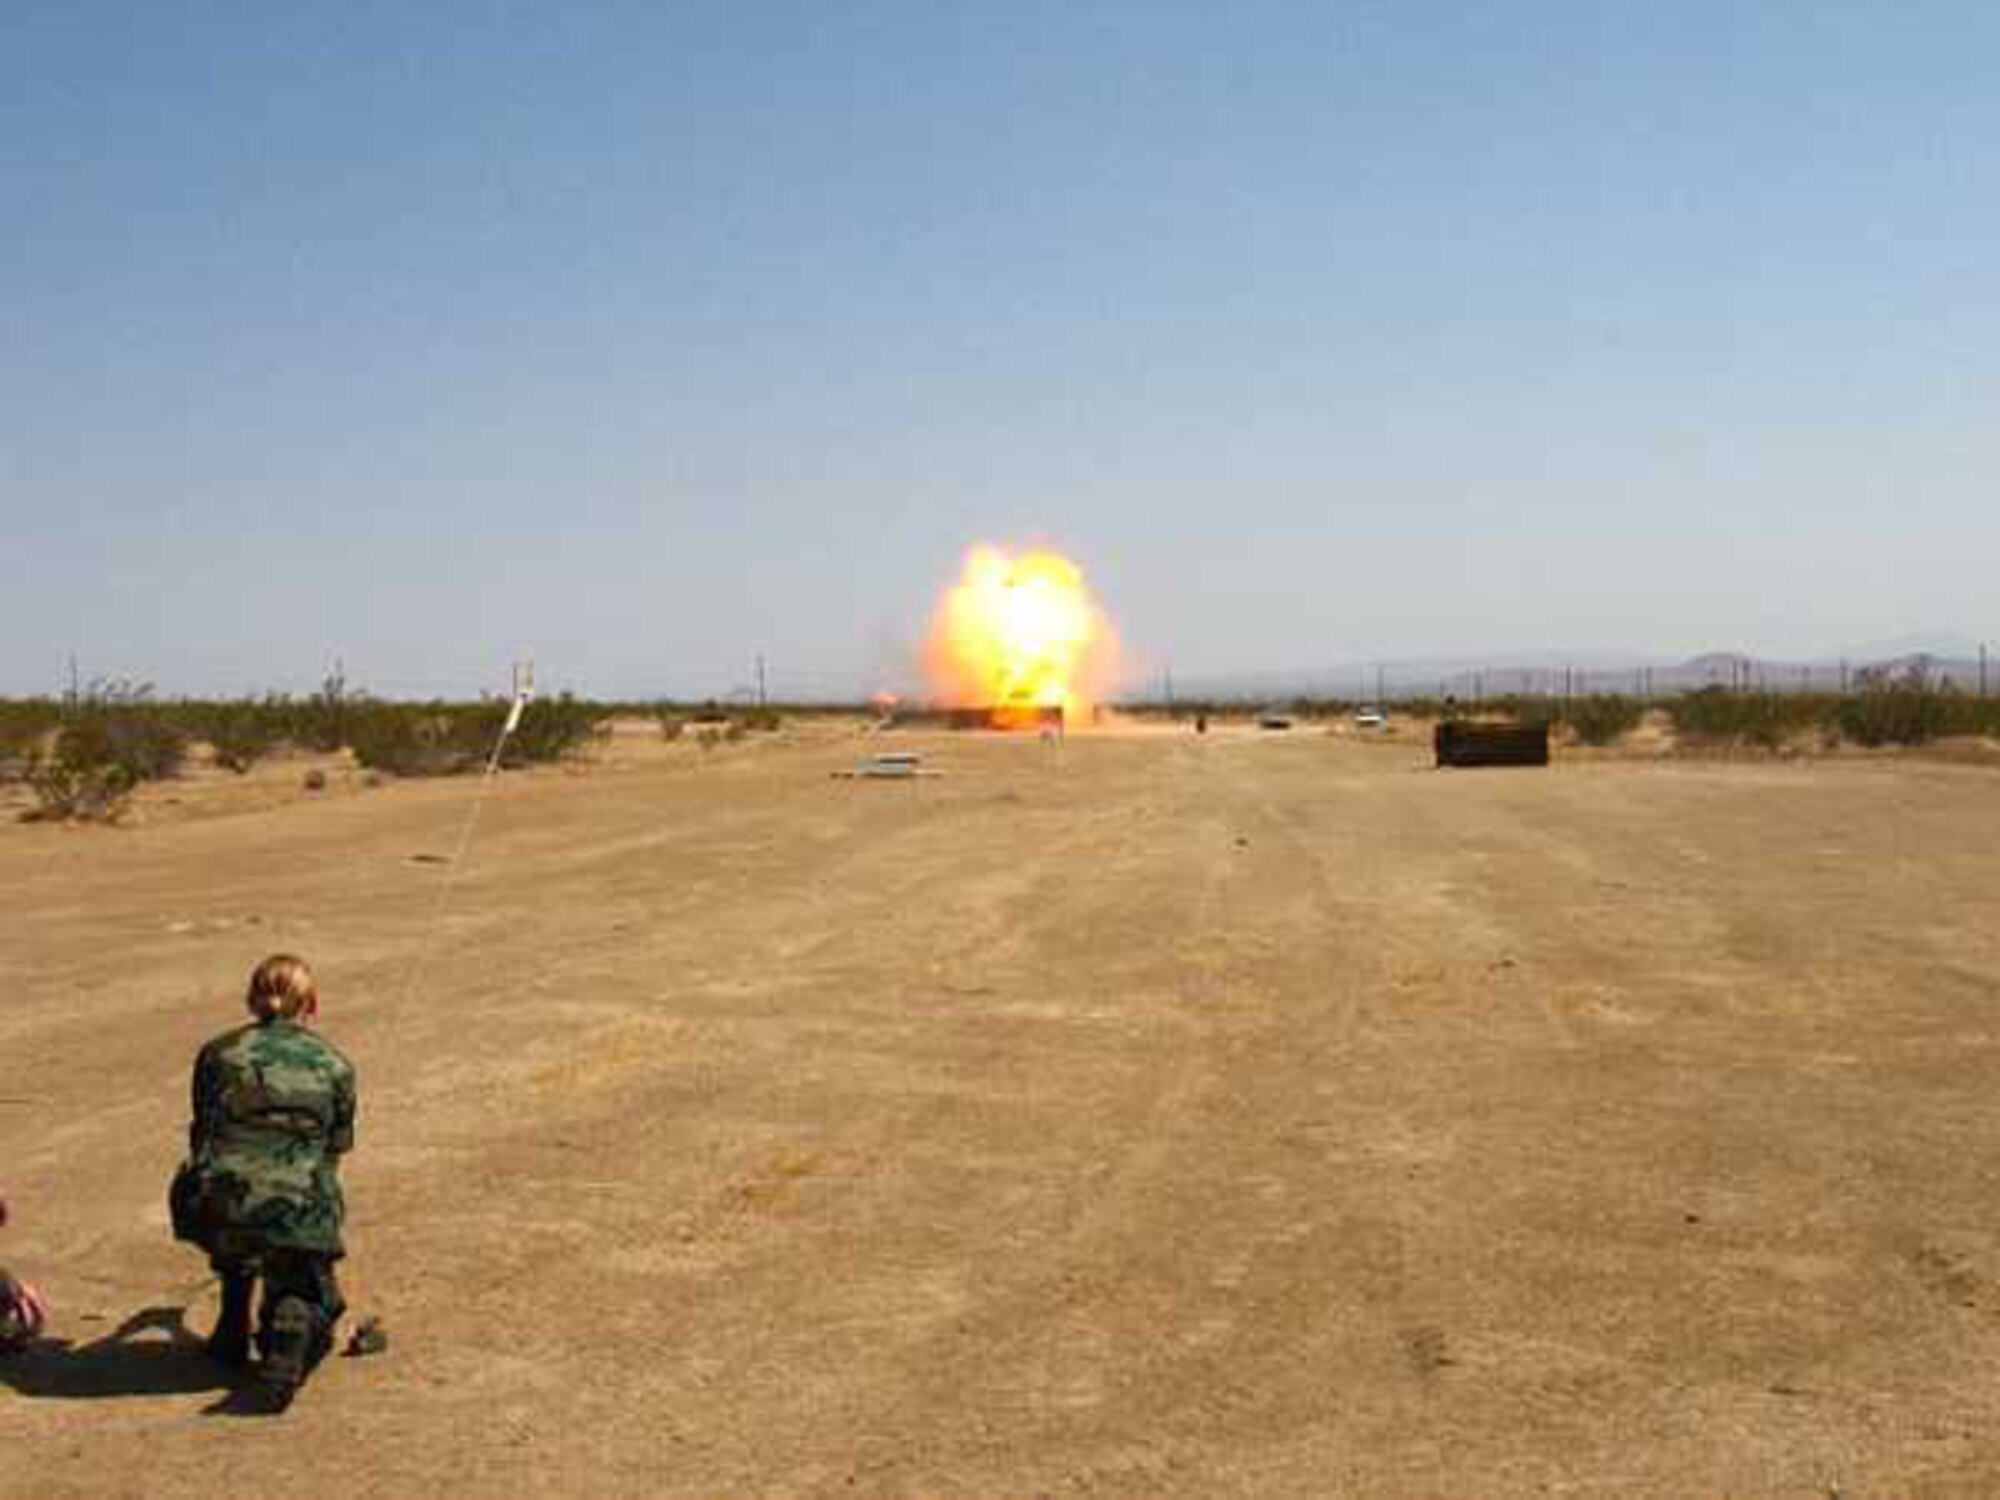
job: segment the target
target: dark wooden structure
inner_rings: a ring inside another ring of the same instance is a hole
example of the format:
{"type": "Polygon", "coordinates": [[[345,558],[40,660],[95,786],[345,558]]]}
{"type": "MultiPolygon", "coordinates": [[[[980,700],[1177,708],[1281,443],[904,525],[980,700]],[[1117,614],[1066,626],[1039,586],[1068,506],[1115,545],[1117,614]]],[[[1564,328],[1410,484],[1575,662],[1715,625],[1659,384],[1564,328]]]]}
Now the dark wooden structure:
{"type": "Polygon", "coordinates": [[[1030,730],[1051,729],[1061,732],[1065,726],[1064,708],[1059,705],[1002,705],[954,708],[948,711],[948,726],[955,730],[1030,730]]]}
{"type": "Polygon", "coordinates": [[[1447,720],[1435,725],[1434,744],[1437,767],[1546,766],[1549,762],[1549,733],[1547,724],[1505,724],[1447,720]]]}
{"type": "Polygon", "coordinates": [[[1040,730],[1051,729],[1059,733],[1065,729],[1065,711],[1061,705],[991,705],[942,708],[898,708],[888,721],[888,726],[899,729],[944,728],[957,731],[997,730],[1002,731],[1040,730]]]}

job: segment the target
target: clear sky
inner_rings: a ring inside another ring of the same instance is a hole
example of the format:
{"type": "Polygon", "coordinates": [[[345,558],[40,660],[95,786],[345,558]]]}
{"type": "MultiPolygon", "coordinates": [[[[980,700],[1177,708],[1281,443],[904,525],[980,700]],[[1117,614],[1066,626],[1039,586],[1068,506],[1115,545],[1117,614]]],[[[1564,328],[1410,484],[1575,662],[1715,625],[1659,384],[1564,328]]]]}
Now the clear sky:
{"type": "Polygon", "coordinates": [[[356,679],[390,691],[472,691],[530,652],[546,681],[602,693],[709,692],[745,681],[760,650],[781,692],[845,692],[899,673],[969,543],[1048,540],[1083,563],[1139,663],[1187,674],[1314,667],[1389,654],[1819,652],[1916,631],[2000,636],[2000,5],[915,3],[90,5],[11,6],[0,51],[0,693],[53,689],[72,649],[90,673],[152,678],[170,692],[311,686],[338,655],[356,679]]]}

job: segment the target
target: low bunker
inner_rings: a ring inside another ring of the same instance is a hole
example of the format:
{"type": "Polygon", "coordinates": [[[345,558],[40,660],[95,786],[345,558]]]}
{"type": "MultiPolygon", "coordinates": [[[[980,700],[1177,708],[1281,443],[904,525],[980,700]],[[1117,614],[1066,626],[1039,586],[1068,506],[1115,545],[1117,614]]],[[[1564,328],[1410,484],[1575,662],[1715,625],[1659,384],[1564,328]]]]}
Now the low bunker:
{"type": "Polygon", "coordinates": [[[1549,738],[1546,724],[1493,724],[1452,720],[1439,723],[1434,729],[1434,745],[1437,767],[1546,766],[1549,762],[1549,738]]]}

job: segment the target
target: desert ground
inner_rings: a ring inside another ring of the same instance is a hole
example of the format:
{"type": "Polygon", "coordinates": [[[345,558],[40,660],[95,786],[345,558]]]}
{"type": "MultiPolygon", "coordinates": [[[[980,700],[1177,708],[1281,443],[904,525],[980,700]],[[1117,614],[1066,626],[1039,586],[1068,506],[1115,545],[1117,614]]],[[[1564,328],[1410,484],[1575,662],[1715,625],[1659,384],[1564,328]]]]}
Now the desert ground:
{"type": "Polygon", "coordinates": [[[504,1493],[1989,1495],[2000,1484],[2000,772],[1909,756],[1785,761],[1560,758],[1548,771],[1433,772],[1416,738],[1182,730],[1072,737],[899,735],[944,775],[899,783],[831,777],[889,739],[831,723],[704,751],[629,727],[588,764],[498,777],[458,867],[474,782],[300,785],[303,761],[153,788],[126,829],[0,825],[0,1182],[15,1211],[0,1257],[51,1297],[49,1338],[0,1365],[0,1493],[504,1493]],[[361,1144],[347,1166],[350,1307],[384,1320],[388,1352],[330,1362],[283,1418],[232,1416],[225,1379],[193,1345],[215,1307],[204,1263],[168,1235],[164,1191],[185,1140],[187,1066],[203,1039],[235,1023],[251,965],[281,948],[307,955],[325,987],[324,1028],[361,1070],[361,1144]]]}

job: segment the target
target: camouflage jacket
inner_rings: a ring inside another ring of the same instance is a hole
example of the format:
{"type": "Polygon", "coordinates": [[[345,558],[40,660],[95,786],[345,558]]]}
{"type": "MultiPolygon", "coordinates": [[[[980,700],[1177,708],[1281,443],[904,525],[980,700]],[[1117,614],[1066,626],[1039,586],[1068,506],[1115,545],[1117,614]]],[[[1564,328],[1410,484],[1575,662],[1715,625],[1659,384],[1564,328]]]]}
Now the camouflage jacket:
{"type": "Polygon", "coordinates": [[[341,1234],[344,1204],[337,1175],[337,1157],[353,1148],[356,1101],[354,1068],[337,1049],[308,1029],[281,1020],[248,1025],[212,1040],[198,1055],[193,1074],[189,1156],[174,1179],[170,1200],[176,1237],[197,1244],[219,1259],[251,1258],[266,1250],[288,1249],[338,1256],[344,1252],[341,1234]]]}

